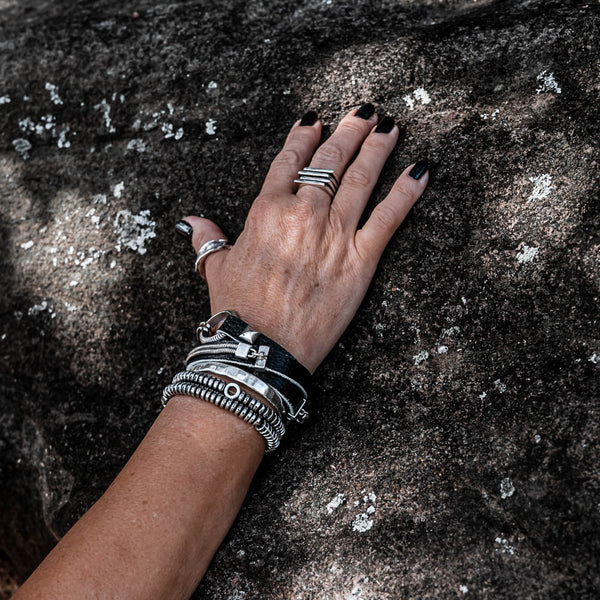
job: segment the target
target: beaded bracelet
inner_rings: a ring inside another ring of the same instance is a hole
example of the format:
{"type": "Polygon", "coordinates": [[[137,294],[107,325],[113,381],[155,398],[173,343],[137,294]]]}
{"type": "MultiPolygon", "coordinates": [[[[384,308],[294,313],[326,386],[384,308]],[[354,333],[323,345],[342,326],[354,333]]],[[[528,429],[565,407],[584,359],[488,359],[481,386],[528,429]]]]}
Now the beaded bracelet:
{"type": "Polygon", "coordinates": [[[182,371],[173,377],[172,384],[183,382],[193,383],[207,387],[212,387],[229,398],[236,399],[249,406],[250,410],[254,411],[266,420],[276,431],[281,438],[285,433],[285,428],[279,414],[269,406],[241,390],[237,384],[233,383],[227,383],[216,377],[202,372],[182,371]]]}
{"type": "Polygon", "coordinates": [[[205,374],[202,378],[204,383],[180,381],[171,384],[163,390],[162,402],[163,408],[170,398],[179,395],[188,395],[209,402],[234,414],[255,428],[264,438],[267,445],[266,452],[271,452],[279,446],[281,438],[285,430],[280,420],[276,427],[267,421],[267,417],[263,416],[250,407],[255,405],[260,410],[257,403],[266,409],[270,408],[256,399],[241,391],[237,384],[229,384],[215,377],[205,374]],[[222,393],[229,387],[229,395],[222,393]],[[236,392],[234,396],[231,390],[236,392]]]}

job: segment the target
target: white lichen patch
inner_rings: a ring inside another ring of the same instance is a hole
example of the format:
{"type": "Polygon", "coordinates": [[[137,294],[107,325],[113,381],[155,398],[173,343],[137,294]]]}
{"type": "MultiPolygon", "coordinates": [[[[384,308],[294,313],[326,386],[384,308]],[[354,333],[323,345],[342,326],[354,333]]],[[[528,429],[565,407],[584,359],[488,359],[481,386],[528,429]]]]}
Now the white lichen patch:
{"type": "MultiPolygon", "coordinates": [[[[375,503],[377,497],[373,490],[365,494],[365,489],[360,491],[363,494],[362,501],[363,506],[367,507],[365,510],[357,515],[352,522],[352,526],[353,530],[361,533],[370,530],[373,526],[374,521],[371,517],[376,513],[375,503]]],[[[353,506],[357,508],[362,503],[358,500],[354,502],[353,506]]]]}
{"type": "Polygon", "coordinates": [[[451,338],[460,333],[460,327],[458,326],[453,326],[449,328],[444,328],[440,336],[440,340],[446,338],[451,338]]]}
{"type": "Polygon", "coordinates": [[[28,250],[33,247],[34,243],[31,239],[30,241],[23,243],[19,244],[22,249],[28,250]]]}
{"type": "Polygon", "coordinates": [[[501,498],[504,499],[511,497],[515,493],[515,488],[511,479],[509,478],[503,478],[500,485],[501,498]]]}
{"type": "Polygon", "coordinates": [[[532,247],[524,245],[520,252],[516,256],[518,261],[520,264],[532,262],[539,254],[539,247],[532,247]]]}
{"type": "Polygon", "coordinates": [[[415,365],[419,365],[425,361],[429,358],[429,352],[425,350],[422,350],[417,354],[413,356],[413,360],[415,365]]]}
{"type": "Polygon", "coordinates": [[[431,99],[428,93],[424,88],[420,87],[413,91],[413,93],[414,97],[421,102],[421,104],[425,105],[430,103],[431,99]]]}
{"type": "Polygon", "coordinates": [[[28,316],[33,316],[38,314],[41,312],[45,311],[48,307],[48,302],[45,300],[40,303],[41,304],[36,304],[29,308],[27,312],[28,316]]]}
{"type": "Polygon", "coordinates": [[[26,161],[29,157],[29,152],[32,148],[32,144],[26,139],[22,138],[17,138],[12,141],[13,146],[16,152],[26,161]]]}
{"type": "Polygon", "coordinates": [[[124,248],[128,248],[142,255],[147,252],[146,245],[148,241],[156,236],[155,229],[156,225],[155,221],[150,220],[150,210],[144,210],[136,215],[127,210],[121,210],[116,215],[113,226],[114,230],[118,237],[115,248],[119,253],[124,248]]]}
{"type": "Polygon", "coordinates": [[[212,118],[207,121],[205,125],[206,133],[209,135],[215,135],[216,131],[216,121],[212,118]]]}
{"type": "Polygon", "coordinates": [[[459,585],[459,591],[463,594],[467,594],[469,590],[467,586],[463,584],[459,585]]]}
{"type": "Polygon", "coordinates": [[[332,514],[339,506],[345,502],[346,498],[345,494],[339,493],[326,505],[327,513],[332,514]]]}
{"type": "Polygon", "coordinates": [[[184,133],[183,128],[179,128],[175,132],[173,124],[169,123],[163,123],[161,129],[165,135],[165,139],[175,138],[173,139],[177,140],[182,138],[184,133]]]}
{"type": "Polygon", "coordinates": [[[412,91],[412,95],[407,95],[403,97],[403,101],[404,100],[409,110],[413,110],[417,102],[420,102],[421,105],[426,105],[431,103],[431,98],[427,91],[424,88],[420,87],[412,91]]]}
{"type": "Polygon", "coordinates": [[[443,345],[439,345],[441,346],[438,346],[437,351],[438,354],[444,354],[448,352],[448,346],[443,345]]]}
{"type": "Polygon", "coordinates": [[[504,393],[506,391],[507,387],[500,379],[498,379],[493,382],[494,384],[495,389],[500,393],[504,393]]]}
{"type": "Polygon", "coordinates": [[[109,133],[115,133],[115,129],[112,124],[110,113],[111,113],[111,108],[105,98],[100,103],[95,105],[94,109],[101,112],[104,120],[105,127],[109,133]]]}
{"type": "Polygon", "coordinates": [[[594,363],[592,364],[596,364],[600,363],[600,354],[599,354],[595,352],[588,358],[588,361],[594,363]]]}
{"type": "Polygon", "coordinates": [[[483,120],[488,120],[495,121],[500,111],[500,109],[496,109],[491,112],[493,113],[481,113],[480,116],[483,120]]]}
{"type": "Polygon", "coordinates": [[[126,147],[126,151],[136,151],[142,153],[146,151],[146,145],[143,139],[139,138],[136,138],[129,141],[126,147]]]}
{"type": "Polygon", "coordinates": [[[501,547],[497,549],[501,552],[513,555],[515,554],[515,548],[511,545],[510,544],[507,539],[499,537],[495,537],[495,543],[499,544],[500,546],[501,547]]]}
{"type": "Polygon", "coordinates": [[[69,148],[71,146],[71,142],[66,138],[67,134],[70,130],[69,126],[66,126],[61,132],[59,136],[59,138],[57,142],[57,145],[59,149],[65,148],[69,148]]]}
{"type": "Polygon", "coordinates": [[[113,196],[116,198],[121,198],[122,194],[124,190],[125,186],[123,181],[122,181],[117,184],[114,185],[112,189],[113,196]]]}
{"type": "Polygon", "coordinates": [[[358,514],[352,523],[353,530],[361,533],[365,532],[369,530],[373,527],[373,520],[369,519],[369,515],[366,513],[358,514]]]}
{"type": "Polygon", "coordinates": [[[548,70],[544,70],[537,76],[537,80],[539,83],[538,89],[537,87],[536,92],[538,94],[546,92],[550,92],[560,94],[562,91],[555,79],[553,72],[548,72],[548,70]]]}
{"type": "Polygon", "coordinates": [[[554,188],[552,185],[552,177],[548,172],[540,175],[529,177],[529,181],[533,184],[533,189],[527,201],[528,203],[537,200],[543,199],[549,196],[554,188]]]}
{"type": "Polygon", "coordinates": [[[60,97],[58,93],[58,86],[55,85],[49,82],[45,83],[45,89],[50,93],[50,97],[52,102],[57,105],[62,105],[63,101],[60,97]]]}
{"type": "Polygon", "coordinates": [[[7,95],[2,95],[4,96],[0,96],[0,105],[7,104],[11,102],[11,98],[7,95]]]}

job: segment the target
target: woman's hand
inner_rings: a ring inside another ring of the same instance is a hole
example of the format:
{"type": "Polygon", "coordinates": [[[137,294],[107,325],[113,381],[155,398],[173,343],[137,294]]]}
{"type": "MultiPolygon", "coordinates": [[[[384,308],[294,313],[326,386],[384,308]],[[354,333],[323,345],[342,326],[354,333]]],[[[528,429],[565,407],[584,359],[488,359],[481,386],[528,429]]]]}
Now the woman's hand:
{"type": "MultiPolygon", "coordinates": [[[[250,209],[244,229],[231,249],[213,253],[206,258],[205,267],[212,311],[233,310],[254,328],[280,344],[313,373],[347,327],[364,297],[384,248],[413,205],[422,194],[428,182],[427,164],[422,162],[407,168],[397,180],[388,196],[376,207],[363,227],[358,230],[358,223],[382,169],[398,138],[398,129],[387,116],[377,126],[377,116],[372,105],[368,104],[347,114],[330,138],[317,148],[321,135],[321,124],[315,113],[308,113],[292,127],[283,149],[273,161],[261,191],[250,209]],[[298,171],[307,166],[334,170],[341,185],[332,201],[327,191],[315,186],[294,184],[298,171]]],[[[197,217],[185,217],[193,229],[192,243],[196,252],[206,241],[225,237],[220,228],[210,220],[197,217]]]]}

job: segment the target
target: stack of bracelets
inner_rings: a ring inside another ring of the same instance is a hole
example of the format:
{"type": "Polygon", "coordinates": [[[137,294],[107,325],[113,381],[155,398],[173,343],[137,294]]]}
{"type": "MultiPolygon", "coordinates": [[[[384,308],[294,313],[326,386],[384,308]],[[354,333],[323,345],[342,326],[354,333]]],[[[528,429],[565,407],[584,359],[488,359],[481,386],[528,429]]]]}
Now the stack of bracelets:
{"type": "Polygon", "coordinates": [[[221,311],[200,324],[196,332],[200,344],[189,353],[186,360],[186,370],[176,374],[171,383],[163,391],[162,402],[163,408],[173,396],[187,395],[209,402],[232,413],[253,426],[265,439],[268,453],[278,448],[285,431],[286,425],[292,420],[302,423],[309,416],[305,409],[310,373],[287,351],[271,339],[255,331],[232,311],[221,311]],[[240,386],[244,386],[250,393],[242,390],[240,386]]]}

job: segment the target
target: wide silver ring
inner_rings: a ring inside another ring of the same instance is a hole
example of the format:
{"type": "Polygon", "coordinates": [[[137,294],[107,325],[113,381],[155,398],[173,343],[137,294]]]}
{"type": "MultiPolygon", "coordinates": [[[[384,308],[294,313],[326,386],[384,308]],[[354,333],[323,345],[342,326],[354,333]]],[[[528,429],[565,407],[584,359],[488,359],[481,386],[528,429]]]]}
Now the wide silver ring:
{"type": "Polygon", "coordinates": [[[313,185],[321,188],[329,194],[332,199],[339,187],[339,181],[334,171],[330,169],[325,169],[310,167],[306,167],[298,172],[299,178],[294,180],[294,183],[297,183],[301,185],[313,185]]]}
{"type": "Polygon", "coordinates": [[[194,267],[194,270],[198,271],[201,277],[205,278],[204,262],[209,255],[220,250],[232,248],[227,239],[214,239],[216,240],[211,240],[202,245],[198,252],[194,267]]]}

